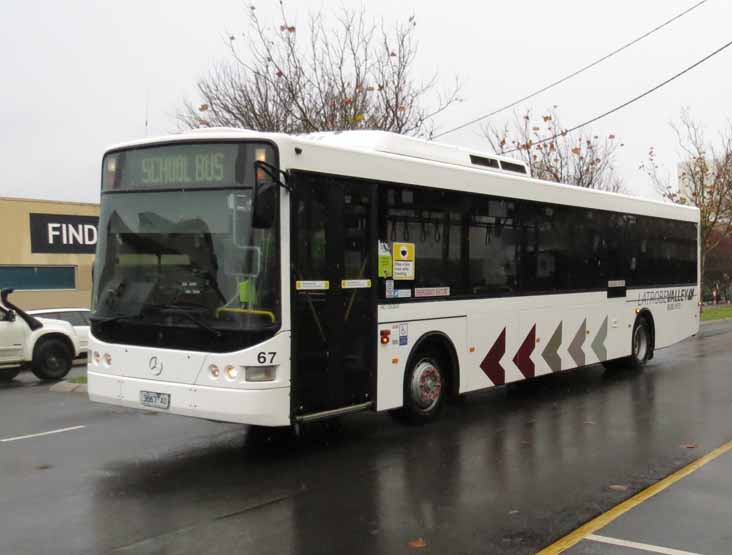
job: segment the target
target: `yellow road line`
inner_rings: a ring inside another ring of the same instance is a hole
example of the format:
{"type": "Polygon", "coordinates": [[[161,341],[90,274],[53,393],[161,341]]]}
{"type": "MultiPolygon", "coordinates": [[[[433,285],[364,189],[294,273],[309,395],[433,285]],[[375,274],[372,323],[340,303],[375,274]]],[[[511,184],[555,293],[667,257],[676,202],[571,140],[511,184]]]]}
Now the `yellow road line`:
{"type": "Polygon", "coordinates": [[[575,545],[587,536],[606,526],[625,513],[682,479],[688,476],[711,461],[732,450],[732,440],[677,471],[588,522],[537,553],[537,555],[558,555],[575,545]]]}

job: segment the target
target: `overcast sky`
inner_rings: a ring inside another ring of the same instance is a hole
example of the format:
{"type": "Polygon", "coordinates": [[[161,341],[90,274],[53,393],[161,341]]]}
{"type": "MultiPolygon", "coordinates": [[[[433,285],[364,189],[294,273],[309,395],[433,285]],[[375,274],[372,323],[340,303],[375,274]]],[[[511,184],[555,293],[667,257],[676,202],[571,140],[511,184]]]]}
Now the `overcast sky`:
{"type": "MultiPolygon", "coordinates": [[[[146,97],[149,105],[150,135],[176,130],[174,114],[184,98],[192,96],[195,80],[213,63],[227,58],[226,35],[246,29],[246,2],[241,0],[127,0],[123,2],[3,0],[0,63],[3,75],[0,105],[0,195],[85,201],[98,201],[100,159],[107,145],[144,136],[146,97]]],[[[417,78],[436,73],[448,83],[456,73],[464,81],[463,101],[438,120],[444,130],[509,102],[597,58],[693,4],[696,0],[587,2],[578,0],[514,2],[395,0],[341,0],[346,7],[366,5],[370,15],[390,21],[417,15],[419,48],[417,78]]],[[[709,0],[705,5],[609,61],[529,102],[537,111],[557,104],[567,127],[609,109],[661,81],[732,39],[730,0],[709,0]]],[[[680,154],[669,123],[685,105],[706,125],[711,139],[732,119],[732,52],[731,48],[667,87],[592,127],[597,134],[615,133],[625,144],[618,157],[619,171],[632,193],[653,195],[638,166],[653,144],[666,167],[674,169],[680,154]]],[[[341,3],[318,0],[290,1],[298,23],[304,22],[309,11],[332,9],[341,3]]],[[[440,139],[476,149],[489,149],[476,127],[440,139]]],[[[260,17],[276,24],[276,0],[255,0],[260,17]]],[[[500,125],[510,113],[492,120],[500,125]]]]}

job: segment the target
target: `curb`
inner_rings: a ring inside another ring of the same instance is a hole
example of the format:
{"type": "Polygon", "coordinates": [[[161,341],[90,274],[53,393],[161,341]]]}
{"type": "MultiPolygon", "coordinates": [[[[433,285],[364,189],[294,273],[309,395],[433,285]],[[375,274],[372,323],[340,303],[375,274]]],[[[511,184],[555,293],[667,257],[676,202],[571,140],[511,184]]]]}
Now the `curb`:
{"type": "Polygon", "coordinates": [[[700,325],[705,325],[714,323],[719,322],[732,321],[732,318],[717,318],[719,319],[706,320],[700,321],[700,325]]]}
{"type": "Polygon", "coordinates": [[[69,381],[61,381],[51,386],[49,390],[53,392],[66,392],[87,393],[87,384],[74,383],[69,381]]]}

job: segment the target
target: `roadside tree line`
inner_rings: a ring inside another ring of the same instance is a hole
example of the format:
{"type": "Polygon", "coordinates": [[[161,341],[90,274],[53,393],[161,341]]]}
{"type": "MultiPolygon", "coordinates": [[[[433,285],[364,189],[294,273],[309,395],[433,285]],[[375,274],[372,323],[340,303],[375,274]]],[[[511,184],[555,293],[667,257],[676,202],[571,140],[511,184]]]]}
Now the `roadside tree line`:
{"type": "MultiPolygon", "coordinates": [[[[330,13],[312,13],[304,27],[297,26],[288,13],[284,0],[280,0],[277,23],[268,25],[260,19],[255,4],[248,5],[246,31],[226,37],[230,58],[214,66],[209,73],[196,81],[197,101],[185,101],[176,118],[183,128],[226,126],[287,133],[302,133],[358,129],[375,129],[428,138],[436,133],[435,118],[461,101],[461,83],[455,75],[446,88],[440,85],[437,72],[422,81],[415,76],[418,47],[415,16],[392,25],[369,19],[364,8],[354,10],[343,7],[330,13]]],[[[676,181],[660,167],[654,147],[641,165],[659,194],[668,201],[700,208],[701,217],[700,229],[702,277],[708,268],[707,289],[720,281],[732,282],[732,256],[715,257],[732,239],[732,124],[713,142],[705,136],[704,127],[684,109],[679,122],[672,125],[683,155],[676,181]]],[[[512,122],[503,126],[483,126],[482,135],[496,153],[517,156],[529,165],[532,175],[540,179],[615,192],[628,192],[615,167],[617,153],[625,145],[614,133],[599,134],[587,129],[568,132],[563,128],[557,105],[542,113],[531,110],[515,114],[512,122]]]]}

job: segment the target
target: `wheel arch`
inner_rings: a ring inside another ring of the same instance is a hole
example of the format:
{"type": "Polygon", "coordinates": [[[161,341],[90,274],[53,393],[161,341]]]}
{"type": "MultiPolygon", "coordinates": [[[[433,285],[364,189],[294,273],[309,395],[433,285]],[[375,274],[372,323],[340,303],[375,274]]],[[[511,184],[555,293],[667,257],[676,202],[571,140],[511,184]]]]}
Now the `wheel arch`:
{"type": "Polygon", "coordinates": [[[448,335],[441,331],[435,330],[424,333],[414,344],[407,359],[407,369],[411,367],[415,358],[421,351],[429,348],[433,348],[442,351],[446,357],[446,361],[449,365],[447,378],[448,384],[448,398],[455,398],[459,395],[460,387],[460,380],[459,361],[455,347],[448,335]]]}
{"type": "Polygon", "coordinates": [[[43,343],[53,339],[61,341],[66,347],[72,360],[76,357],[76,348],[72,340],[65,334],[58,332],[49,332],[38,336],[34,339],[30,360],[35,361],[38,350],[43,343]]]}

